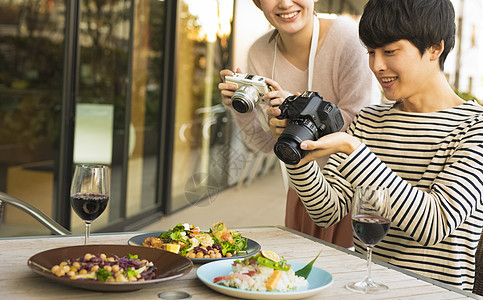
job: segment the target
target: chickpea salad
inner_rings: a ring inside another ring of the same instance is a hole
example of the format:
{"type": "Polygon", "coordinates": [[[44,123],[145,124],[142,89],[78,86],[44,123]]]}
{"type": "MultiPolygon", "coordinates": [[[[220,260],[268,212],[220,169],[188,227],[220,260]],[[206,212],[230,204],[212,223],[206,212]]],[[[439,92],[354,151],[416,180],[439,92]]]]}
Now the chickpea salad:
{"type": "Polygon", "coordinates": [[[153,279],[155,275],[156,268],[152,262],[143,259],[139,259],[137,255],[128,254],[122,258],[116,255],[108,256],[104,253],[98,254],[87,253],[82,257],[64,260],[51,268],[51,272],[58,277],[64,277],[76,280],[90,280],[108,282],[120,282],[143,281],[153,279]]]}
{"type": "Polygon", "coordinates": [[[208,232],[201,232],[199,227],[185,223],[179,223],[174,228],[162,233],[157,237],[147,237],[142,244],[147,247],[162,249],[178,253],[188,258],[214,258],[231,257],[238,254],[246,253],[247,245],[247,239],[242,237],[240,233],[228,230],[226,226],[223,222],[217,222],[212,226],[208,232]]]}

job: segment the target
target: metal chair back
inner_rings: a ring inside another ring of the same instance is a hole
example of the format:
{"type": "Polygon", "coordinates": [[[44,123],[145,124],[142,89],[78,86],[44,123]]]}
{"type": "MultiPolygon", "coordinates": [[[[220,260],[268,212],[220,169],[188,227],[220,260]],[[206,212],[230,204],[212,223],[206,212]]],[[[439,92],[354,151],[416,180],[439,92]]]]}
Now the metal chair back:
{"type": "Polygon", "coordinates": [[[24,211],[29,214],[46,227],[54,233],[58,235],[69,235],[72,233],[66,229],[40,210],[28,203],[24,201],[12,196],[2,192],[0,192],[0,221],[1,219],[1,215],[3,211],[3,207],[5,203],[11,205],[20,209],[24,211]]]}

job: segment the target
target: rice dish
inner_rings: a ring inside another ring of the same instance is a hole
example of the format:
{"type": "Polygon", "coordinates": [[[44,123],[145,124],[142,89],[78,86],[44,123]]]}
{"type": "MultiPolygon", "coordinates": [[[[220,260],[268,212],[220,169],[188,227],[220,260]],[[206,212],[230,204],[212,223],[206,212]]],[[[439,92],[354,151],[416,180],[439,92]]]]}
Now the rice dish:
{"type": "Polygon", "coordinates": [[[308,287],[308,281],[303,277],[295,275],[294,271],[285,261],[277,262],[269,261],[259,254],[243,260],[236,260],[232,265],[232,272],[228,275],[215,278],[213,282],[238,289],[250,291],[258,291],[263,292],[273,290],[280,292],[292,291],[296,289],[302,289],[308,287]],[[274,273],[279,273],[277,278],[278,282],[274,282],[273,277],[274,273]],[[275,269],[273,265],[279,265],[280,267],[275,269]],[[261,260],[264,264],[260,263],[261,260]]]}

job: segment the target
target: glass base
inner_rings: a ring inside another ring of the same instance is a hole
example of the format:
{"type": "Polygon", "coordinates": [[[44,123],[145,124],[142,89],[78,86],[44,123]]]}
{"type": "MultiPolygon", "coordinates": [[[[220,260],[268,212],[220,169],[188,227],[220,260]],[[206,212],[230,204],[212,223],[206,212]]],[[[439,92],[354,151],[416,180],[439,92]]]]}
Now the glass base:
{"type": "Polygon", "coordinates": [[[374,282],[372,279],[368,278],[364,279],[363,281],[347,283],[346,286],[347,289],[355,292],[372,294],[385,292],[389,289],[386,285],[374,282]]]}

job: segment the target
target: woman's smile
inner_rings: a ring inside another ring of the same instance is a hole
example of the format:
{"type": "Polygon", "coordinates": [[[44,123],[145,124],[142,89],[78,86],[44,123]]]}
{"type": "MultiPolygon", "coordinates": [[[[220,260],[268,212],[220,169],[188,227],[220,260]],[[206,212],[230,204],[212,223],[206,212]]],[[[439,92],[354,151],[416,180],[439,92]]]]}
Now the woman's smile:
{"type": "Polygon", "coordinates": [[[294,11],[296,12],[281,13],[276,15],[279,17],[284,21],[292,21],[300,12],[298,11],[294,11]]]}

